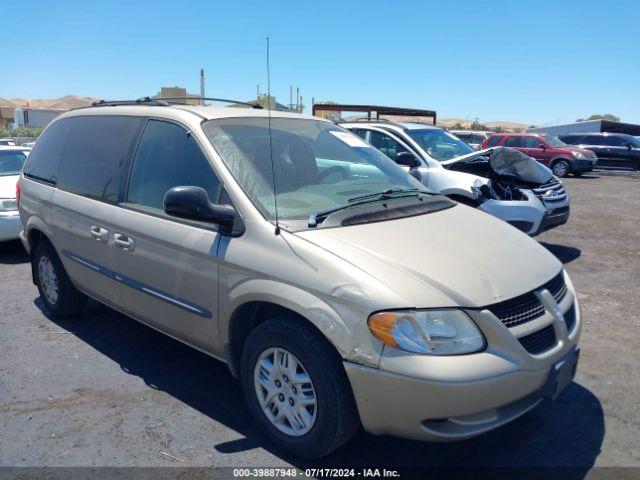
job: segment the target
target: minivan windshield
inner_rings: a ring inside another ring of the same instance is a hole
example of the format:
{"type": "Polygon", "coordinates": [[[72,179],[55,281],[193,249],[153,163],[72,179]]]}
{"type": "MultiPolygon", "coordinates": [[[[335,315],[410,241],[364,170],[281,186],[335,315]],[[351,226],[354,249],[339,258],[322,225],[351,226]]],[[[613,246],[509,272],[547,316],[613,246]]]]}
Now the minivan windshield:
{"type": "Polygon", "coordinates": [[[406,190],[417,189],[427,192],[422,185],[393,161],[352,133],[328,122],[309,119],[275,117],[271,119],[271,143],[267,117],[234,117],[206,121],[203,125],[204,132],[222,159],[251,201],[268,220],[275,220],[277,207],[278,220],[306,219],[315,212],[347,206],[356,197],[380,193],[392,189],[406,190]]]}
{"type": "Polygon", "coordinates": [[[11,150],[7,151],[0,151],[0,176],[6,176],[19,175],[26,159],[26,155],[20,150],[11,150]]]}
{"type": "Polygon", "coordinates": [[[429,129],[409,129],[405,131],[429,156],[438,161],[443,161],[471,153],[475,151],[472,147],[452,134],[443,130],[435,128],[429,129]]]}

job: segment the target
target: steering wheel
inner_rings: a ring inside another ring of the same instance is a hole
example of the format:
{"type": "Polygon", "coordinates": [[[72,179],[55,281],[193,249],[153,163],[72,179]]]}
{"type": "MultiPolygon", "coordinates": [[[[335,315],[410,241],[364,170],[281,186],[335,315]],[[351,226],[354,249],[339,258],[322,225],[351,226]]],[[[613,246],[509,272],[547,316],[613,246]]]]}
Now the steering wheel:
{"type": "Polygon", "coordinates": [[[343,180],[347,178],[347,174],[346,170],[342,167],[334,165],[325,169],[320,173],[319,174],[318,179],[320,183],[323,180],[328,176],[334,173],[339,173],[341,176],[343,180]]]}

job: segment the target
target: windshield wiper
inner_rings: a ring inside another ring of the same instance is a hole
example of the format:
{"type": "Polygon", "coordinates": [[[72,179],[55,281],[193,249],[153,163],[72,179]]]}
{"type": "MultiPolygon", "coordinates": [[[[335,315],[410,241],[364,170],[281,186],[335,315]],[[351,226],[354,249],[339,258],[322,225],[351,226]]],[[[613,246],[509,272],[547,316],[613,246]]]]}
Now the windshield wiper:
{"type": "Polygon", "coordinates": [[[315,227],[331,214],[348,208],[364,204],[371,203],[381,200],[396,198],[403,198],[411,196],[418,196],[422,193],[426,194],[429,193],[419,189],[409,189],[393,188],[378,193],[365,195],[349,199],[348,204],[338,207],[334,207],[316,212],[312,213],[309,217],[308,222],[308,227],[311,228],[315,227]],[[401,193],[409,194],[407,195],[395,195],[401,193]]]}
{"type": "Polygon", "coordinates": [[[348,199],[349,204],[350,203],[362,200],[371,199],[381,199],[381,200],[394,197],[398,194],[405,193],[411,194],[428,193],[418,188],[407,189],[399,188],[391,188],[381,192],[359,196],[348,199]]]}

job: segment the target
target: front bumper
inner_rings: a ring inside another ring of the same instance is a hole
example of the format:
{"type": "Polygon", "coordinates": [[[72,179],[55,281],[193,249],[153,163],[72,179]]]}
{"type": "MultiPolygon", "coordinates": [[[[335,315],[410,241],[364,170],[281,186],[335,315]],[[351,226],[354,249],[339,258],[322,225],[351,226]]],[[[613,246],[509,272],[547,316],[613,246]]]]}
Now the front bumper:
{"type": "Polygon", "coordinates": [[[572,173],[584,173],[593,171],[597,163],[597,159],[573,159],[571,162],[571,169],[572,173]]]}
{"type": "Polygon", "coordinates": [[[535,236],[545,231],[564,224],[568,221],[570,213],[570,209],[568,205],[564,207],[558,207],[547,211],[544,217],[537,230],[533,233],[531,233],[531,236],[535,236]]]}
{"type": "Polygon", "coordinates": [[[488,346],[486,350],[475,354],[444,357],[433,357],[406,353],[386,346],[378,369],[367,367],[348,362],[344,363],[354,394],[363,426],[368,432],[426,441],[450,441],[466,439],[494,429],[517,418],[536,406],[545,396],[552,367],[576,347],[579,340],[582,321],[578,304],[572,291],[558,305],[564,313],[573,305],[576,313],[575,321],[569,333],[562,319],[549,313],[529,323],[537,325],[521,325],[509,330],[487,310],[468,312],[486,336],[488,346]],[[518,340],[526,328],[543,328],[553,324],[558,342],[550,349],[537,355],[529,354],[518,340]]]}
{"type": "Polygon", "coordinates": [[[12,211],[10,212],[0,212],[0,241],[17,240],[23,227],[18,211],[12,211]]]}

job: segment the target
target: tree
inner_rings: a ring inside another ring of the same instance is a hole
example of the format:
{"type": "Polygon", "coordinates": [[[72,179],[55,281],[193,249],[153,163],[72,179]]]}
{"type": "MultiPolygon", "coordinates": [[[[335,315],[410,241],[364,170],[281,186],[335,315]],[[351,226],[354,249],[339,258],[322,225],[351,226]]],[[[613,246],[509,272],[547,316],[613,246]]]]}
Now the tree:
{"type": "Polygon", "coordinates": [[[620,121],[619,117],[612,114],[607,113],[605,114],[594,114],[590,116],[585,120],[580,118],[576,120],[576,122],[580,122],[594,120],[603,120],[616,121],[620,121]]]}
{"type": "Polygon", "coordinates": [[[41,133],[43,129],[41,128],[19,127],[15,127],[11,133],[11,137],[33,137],[37,138],[41,133]]]}

